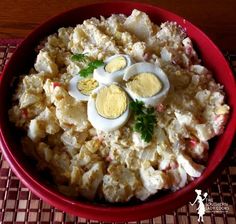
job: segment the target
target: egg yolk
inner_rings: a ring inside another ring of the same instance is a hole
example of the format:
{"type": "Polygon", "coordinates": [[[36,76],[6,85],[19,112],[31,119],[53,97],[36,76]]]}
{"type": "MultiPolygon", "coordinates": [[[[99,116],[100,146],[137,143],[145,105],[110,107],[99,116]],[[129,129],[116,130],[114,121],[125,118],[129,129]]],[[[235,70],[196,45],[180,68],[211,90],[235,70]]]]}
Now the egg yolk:
{"type": "Polygon", "coordinates": [[[121,70],[126,67],[127,63],[126,64],[126,59],[124,57],[120,56],[119,56],[115,58],[110,61],[109,62],[105,67],[105,71],[109,73],[111,73],[121,70]]]}
{"type": "Polygon", "coordinates": [[[98,87],[98,83],[95,79],[91,78],[84,78],[86,79],[79,80],[78,84],[77,82],[77,87],[79,91],[83,94],[88,96],[89,95],[90,95],[93,90],[97,87],[98,87]]]}
{"type": "Polygon", "coordinates": [[[132,81],[131,81],[126,84],[129,89],[137,95],[144,98],[151,97],[158,93],[162,88],[162,84],[161,82],[155,74],[151,73],[139,73],[133,77],[132,81]]]}
{"type": "Polygon", "coordinates": [[[103,88],[97,93],[96,100],[96,107],[98,114],[106,118],[113,119],[114,119],[118,117],[123,114],[126,110],[127,106],[127,96],[125,92],[119,87],[116,85],[112,84],[112,85],[103,88]]]}

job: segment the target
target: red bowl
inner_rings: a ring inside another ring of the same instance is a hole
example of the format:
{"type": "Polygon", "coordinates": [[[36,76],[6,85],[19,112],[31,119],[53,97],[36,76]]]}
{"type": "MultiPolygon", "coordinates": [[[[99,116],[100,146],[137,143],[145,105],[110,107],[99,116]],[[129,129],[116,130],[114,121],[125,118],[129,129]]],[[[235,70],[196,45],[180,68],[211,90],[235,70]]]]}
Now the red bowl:
{"type": "Polygon", "coordinates": [[[194,189],[205,188],[212,180],[216,176],[220,166],[228,151],[235,133],[236,121],[236,97],[233,96],[236,92],[234,77],[228,64],[224,57],[215,45],[203,32],[186,20],[172,13],[154,6],[140,3],[122,2],[109,2],[82,6],[68,11],[54,17],[43,24],[33,31],[20,45],[12,56],[4,70],[1,77],[0,88],[0,100],[1,104],[0,117],[0,125],[1,129],[0,136],[2,150],[5,157],[13,171],[30,190],[45,201],[57,208],[72,214],[91,219],[106,221],[127,221],[145,219],[161,215],[177,208],[192,200],[194,195],[194,189]],[[209,160],[206,168],[201,177],[195,180],[179,191],[163,195],[141,203],[135,204],[121,205],[101,204],[90,202],[80,201],[76,201],[62,195],[50,186],[38,175],[33,166],[28,163],[20,148],[19,138],[17,137],[17,133],[8,120],[8,116],[7,112],[10,105],[10,99],[13,91],[11,83],[14,77],[27,72],[32,65],[36,57],[35,48],[44,37],[57,31],[59,27],[73,26],[90,17],[109,16],[113,13],[121,13],[129,15],[134,8],[145,12],[149,15],[152,21],[158,24],[167,20],[175,21],[186,29],[188,35],[193,41],[194,45],[203,61],[203,64],[212,71],[216,80],[223,85],[226,93],[227,103],[231,106],[231,111],[229,121],[224,133],[217,138],[211,149],[209,160]]]}

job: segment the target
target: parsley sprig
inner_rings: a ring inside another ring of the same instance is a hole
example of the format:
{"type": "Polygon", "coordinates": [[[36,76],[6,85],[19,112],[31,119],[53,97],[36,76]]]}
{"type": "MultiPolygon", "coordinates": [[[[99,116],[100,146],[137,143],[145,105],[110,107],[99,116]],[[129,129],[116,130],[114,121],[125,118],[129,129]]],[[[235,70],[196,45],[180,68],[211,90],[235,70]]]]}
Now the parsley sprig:
{"type": "Polygon", "coordinates": [[[87,67],[83,69],[81,69],[79,73],[81,77],[87,77],[92,74],[95,69],[99,67],[104,65],[104,62],[100,60],[96,60],[91,62],[87,65],[87,67]]]}
{"type": "Polygon", "coordinates": [[[78,53],[80,54],[75,54],[71,56],[71,60],[74,61],[83,62],[87,62],[88,60],[88,56],[87,58],[86,54],[82,54],[78,53]]]}
{"type": "MultiPolygon", "coordinates": [[[[85,78],[86,77],[87,77],[92,74],[95,69],[99,67],[104,65],[104,62],[101,60],[96,60],[89,62],[85,68],[80,70],[79,75],[80,73],[80,76],[85,78]]],[[[77,53],[79,54],[75,54],[71,56],[71,60],[77,62],[83,62],[85,63],[89,61],[89,59],[87,55],[85,54],[77,53]]]]}
{"type": "Polygon", "coordinates": [[[133,127],[134,131],[135,131],[141,134],[141,139],[142,139],[146,142],[150,142],[152,139],[153,134],[155,125],[156,123],[156,118],[155,111],[153,107],[148,108],[143,105],[145,104],[141,101],[136,100],[131,102],[130,105],[131,110],[134,112],[134,116],[135,122],[133,127]]]}

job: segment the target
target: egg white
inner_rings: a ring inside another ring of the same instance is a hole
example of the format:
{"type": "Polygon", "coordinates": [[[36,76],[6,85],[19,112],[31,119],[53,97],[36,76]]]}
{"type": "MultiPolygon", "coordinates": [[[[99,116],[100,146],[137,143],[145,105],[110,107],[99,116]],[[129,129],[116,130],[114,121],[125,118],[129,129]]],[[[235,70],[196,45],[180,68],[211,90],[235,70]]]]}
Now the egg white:
{"type": "Polygon", "coordinates": [[[141,97],[135,93],[129,88],[125,88],[128,93],[133,100],[136,100],[143,101],[146,106],[155,106],[159,103],[162,102],[167,95],[170,87],[169,81],[166,75],[163,70],[159,67],[157,65],[145,62],[141,62],[132,65],[126,69],[125,73],[123,77],[124,81],[129,81],[129,79],[136,75],[140,73],[148,72],[149,73],[153,73],[160,80],[162,84],[162,88],[158,93],[153,96],[149,97],[141,97]]]}
{"type": "MultiPolygon", "coordinates": [[[[128,101],[126,110],[123,114],[116,118],[112,119],[106,118],[100,115],[97,110],[96,107],[96,97],[94,97],[101,89],[105,87],[106,86],[101,86],[92,92],[92,93],[89,98],[87,106],[87,113],[88,119],[94,128],[100,131],[108,132],[116,130],[123,126],[128,120],[130,114],[129,103],[128,101]]],[[[127,98],[129,102],[128,96],[127,97],[127,98]]]]}
{"type": "Polygon", "coordinates": [[[118,54],[113,56],[112,56],[107,59],[104,61],[105,65],[98,68],[94,70],[93,76],[98,82],[106,85],[110,84],[114,82],[118,82],[118,83],[122,81],[125,70],[132,64],[132,60],[131,59],[128,55],[122,54],[118,54]],[[125,68],[122,69],[112,73],[106,72],[105,69],[106,65],[112,60],[117,57],[121,57],[120,56],[125,58],[126,62],[126,64],[125,68]]]}
{"type": "Polygon", "coordinates": [[[77,86],[79,81],[83,79],[84,79],[84,78],[78,75],[76,76],[75,76],[70,80],[68,88],[68,93],[77,100],[80,101],[88,101],[89,97],[89,95],[86,95],[80,92],[77,86]]]}

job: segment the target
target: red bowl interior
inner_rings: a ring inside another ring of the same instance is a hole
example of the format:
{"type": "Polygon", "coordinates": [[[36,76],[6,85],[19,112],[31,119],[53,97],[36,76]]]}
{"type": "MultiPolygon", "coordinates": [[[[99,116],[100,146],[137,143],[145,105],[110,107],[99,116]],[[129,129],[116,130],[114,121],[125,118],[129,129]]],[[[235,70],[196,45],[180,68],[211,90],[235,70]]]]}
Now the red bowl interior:
{"type": "Polygon", "coordinates": [[[203,32],[186,20],[176,15],[158,7],[140,3],[122,2],[109,2],[82,6],[63,13],[47,21],[32,32],[21,44],[17,49],[6,66],[1,77],[0,88],[0,100],[1,104],[0,117],[0,128],[1,126],[0,139],[1,147],[4,155],[14,172],[26,186],[32,190],[35,194],[50,204],[62,210],[72,214],[91,219],[106,221],[124,221],[137,220],[149,218],[163,214],[180,207],[193,198],[195,188],[205,188],[212,180],[217,175],[217,171],[221,164],[227,153],[235,133],[236,121],[236,115],[235,110],[236,106],[235,87],[235,80],[227,62],[219,50],[214,44],[203,32]],[[32,65],[36,57],[35,48],[44,37],[55,32],[61,27],[74,26],[82,21],[91,17],[109,16],[113,13],[121,13],[129,15],[134,8],[146,12],[154,23],[159,24],[167,20],[175,21],[186,29],[188,35],[193,41],[194,45],[202,59],[204,65],[212,71],[216,80],[223,85],[226,93],[227,101],[231,108],[231,112],[228,124],[223,135],[217,138],[211,149],[210,156],[207,167],[201,177],[195,180],[182,189],[176,192],[167,194],[145,202],[137,204],[119,205],[101,204],[89,202],[76,201],[62,195],[46,184],[38,174],[32,165],[28,163],[20,148],[16,130],[12,126],[9,122],[7,112],[10,105],[10,100],[13,89],[11,84],[14,77],[27,72],[32,65]]]}

